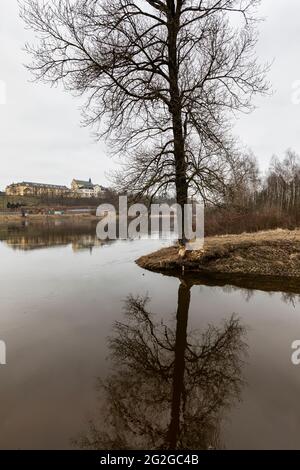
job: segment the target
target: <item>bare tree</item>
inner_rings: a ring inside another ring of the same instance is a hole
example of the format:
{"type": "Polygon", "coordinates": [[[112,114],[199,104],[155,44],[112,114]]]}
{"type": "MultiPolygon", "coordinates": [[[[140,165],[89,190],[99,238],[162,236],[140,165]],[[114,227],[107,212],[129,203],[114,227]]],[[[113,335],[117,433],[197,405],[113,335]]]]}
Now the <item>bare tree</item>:
{"type": "Polygon", "coordinates": [[[61,82],[67,90],[88,97],[83,111],[85,125],[97,125],[97,136],[108,138],[113,152],[125,158],[125,166],[121,174],[122,187],[138,194],[153,195],[176,187],[177,202],[183,207],[187,201],[189,188],[207,199],[222,191],[235,169],[239,154],[230,135],[230,113],[238,110],[249,111],[253,94],[266,92],[268,87],[265,78],[266,67],[258,65],[254,55],[257,38],[255,26],[255,9],[259,0],[51,0],[47,1],[25,0],[21,9],[21,15],[29,27],[35,31],[39,40],[38,45],[26,47],[34,59],[30,68],[38,78],[54,84],[61,82]]]}
{"type": "Polygon", "coordinates": [[[263,200],[269,206],[278,208],[280,212],[286,211],[295,213],[299,210],[300,204],[300,156],[290,149],[285,152],[285,157],[281,160],[276,156],[272,156],[270,167],[265,182],[264,188],[262,192],[263,200]]]}
{"type": "Polygon", "coordinates": [[[258,164],[255,156],[250,150],[250,152],[237,160],[234,173],[233,171],[231,182],[227,184],[225,197],[222,199],[226,207],[231,208],[241,208],[248,209],[256,205],[261,187],[261,182],[258,164]]]}

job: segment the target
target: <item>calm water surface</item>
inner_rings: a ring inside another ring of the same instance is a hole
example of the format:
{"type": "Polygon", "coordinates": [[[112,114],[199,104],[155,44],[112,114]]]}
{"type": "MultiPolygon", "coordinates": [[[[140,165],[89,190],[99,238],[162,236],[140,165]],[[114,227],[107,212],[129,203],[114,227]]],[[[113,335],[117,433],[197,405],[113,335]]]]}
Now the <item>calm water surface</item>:
{"type": "Polygon", "coordinates": [[[298,295],[245,289],[227,285],[222,287],[199,285],[188,279],[178,279],[144,271],[133,262],[136,258],[169,243],[156,240],[122,241],[102,244],[95,239],[93,225],[69,226],[59,223],[52,226],[13,226],[0,228],[1,289],[0,338],[7,344],[7,365],[0,367],[0,448],[70,448],[74,447],[109,448],[229,448],[300,448],[300,368],[291,364],[291,343],[300,337],[300,304],[298,295]]]}

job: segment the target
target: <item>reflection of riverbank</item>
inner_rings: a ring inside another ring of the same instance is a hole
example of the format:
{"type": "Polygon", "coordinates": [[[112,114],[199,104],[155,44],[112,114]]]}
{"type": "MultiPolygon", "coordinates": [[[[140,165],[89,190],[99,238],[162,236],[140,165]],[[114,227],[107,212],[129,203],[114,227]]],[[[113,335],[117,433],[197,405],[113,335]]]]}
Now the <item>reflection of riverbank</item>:
{"type": "Polygon", "coordinates": [[[96,229],[97,221],[92,220],[79,223],[70,223],[70,221],[62,221],[52,220],[47,223],[32,223],[27,220],[20,224],[11,224],[0,227],[0,241],[4,243],[12,249],[27,251],[52,247],[71,245],[73,251],[76,252],[83,250],[87,250],[91,251],[95,248],[100,247],[112,241],[108,240],[104,241],[98,239],[96,235],[96,229]]]}

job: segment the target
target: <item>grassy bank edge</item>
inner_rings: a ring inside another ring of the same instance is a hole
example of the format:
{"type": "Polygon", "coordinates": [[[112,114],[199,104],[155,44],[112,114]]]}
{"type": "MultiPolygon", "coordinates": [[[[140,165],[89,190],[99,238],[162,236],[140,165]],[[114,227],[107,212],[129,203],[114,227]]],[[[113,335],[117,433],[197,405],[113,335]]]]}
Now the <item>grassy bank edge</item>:
{"type": "Polygon", "coordinates": [[[170,273],[192,272],[202,274],[226,274],[245,275],[274,276],[292,278],[299,278],[300,284],[300,229],[291,230],[275,229],[277,230],[264,231],[253,233],[244,233],[240,235],[224,235],[205,238],[204,251],[195,251],[187,252],[185,258],[179,257],[177,246],[172,246],[141,257],[136,261],[139,266],[152,271],[170,273]]]}

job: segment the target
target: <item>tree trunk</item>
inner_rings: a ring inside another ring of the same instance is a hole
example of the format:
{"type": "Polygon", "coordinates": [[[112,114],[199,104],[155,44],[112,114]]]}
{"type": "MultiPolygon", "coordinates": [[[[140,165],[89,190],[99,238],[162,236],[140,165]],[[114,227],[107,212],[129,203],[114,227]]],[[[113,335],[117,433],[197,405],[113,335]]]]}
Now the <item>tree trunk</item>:
{"type": "Polygon", "coordinates": [[[179,70],[177,47],[177,39],[179,28],[180,8],[177,3],[177,12],[175,8],[174,1],[168,1],[169,8],[168,15],[168,64],[170,85],[170,111],[172,118],[174,145],[175,175],[176,195],[177,203],[181,206],[182,216],[181,236],[178,239],[181,244],[185,244],[184,223],[184,210],[188,200],[188,187],[186,171],[185,150],[185,142],[183,130],[182,115],[182,102],[180,94],[178,78],[179,70]]]}

